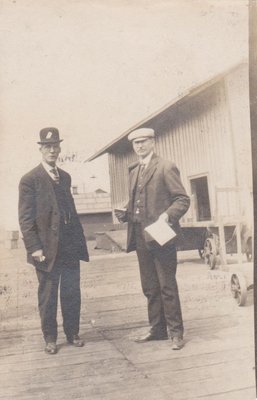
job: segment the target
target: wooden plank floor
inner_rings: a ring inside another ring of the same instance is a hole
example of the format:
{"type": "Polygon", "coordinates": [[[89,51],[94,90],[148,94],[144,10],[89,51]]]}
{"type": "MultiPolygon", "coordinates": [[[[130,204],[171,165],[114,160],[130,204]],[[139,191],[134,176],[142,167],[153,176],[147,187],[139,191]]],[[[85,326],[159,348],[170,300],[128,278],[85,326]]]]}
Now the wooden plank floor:
{"type": "Polygon", "coordinates": [[[58,353],[52,357],[44,353],[36,302],[37,281],[32,268],[26,265],[23,252],[19,250],[2,254],[0,274],[1,282],[6,281],[0,297],[1,334],[0,339],[0,400],[54,400],[58,399],[117,400],[134,400],[138,397],[142,400],[255,400],[253,324],[253,299],[250,291],[246,306],[241,308],[235,304],[230,294],[229,281],[226,274],[209,274],[206,268],[194,253],[179,253],[178,281],[185,325],[185,347],[179,352],[172,351],[169,340],[142,344],[135,343],[133,339],[137,336],[146,332],[148,328],[147,321],[146,303],[141,291],[136,256],[122,254],[97,257],[87,264],[82,262],[81,273],[82,301],[81,324],[81,335],[85,341],[85,347],[78,349],[66,344],[62,330],[60,311],[58,316],[59,324],[58,353]]]}

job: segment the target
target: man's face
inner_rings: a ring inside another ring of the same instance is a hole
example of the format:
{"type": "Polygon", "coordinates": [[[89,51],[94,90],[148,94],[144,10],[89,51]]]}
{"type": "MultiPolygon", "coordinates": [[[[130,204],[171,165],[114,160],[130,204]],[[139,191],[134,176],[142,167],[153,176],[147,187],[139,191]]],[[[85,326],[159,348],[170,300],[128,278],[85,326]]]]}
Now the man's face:
{"type": "Polygon", "coordinates": [[[48,164],[52,166],[55,166],[56,162],[61,151],[61,148],[59,143],[48,143],[50,144],[45,144],[41,145],[40,150],[42,154],[42,160],[48,164]]]}
{"type": "Polygon", "coordinates": [[[134,139],[132,143],[133,147],[134,150],[138,157],[143,158],[144,158],[150,154],[154,147],[154,139],[152,138],[141,138],[137,139],[134,139]]]}

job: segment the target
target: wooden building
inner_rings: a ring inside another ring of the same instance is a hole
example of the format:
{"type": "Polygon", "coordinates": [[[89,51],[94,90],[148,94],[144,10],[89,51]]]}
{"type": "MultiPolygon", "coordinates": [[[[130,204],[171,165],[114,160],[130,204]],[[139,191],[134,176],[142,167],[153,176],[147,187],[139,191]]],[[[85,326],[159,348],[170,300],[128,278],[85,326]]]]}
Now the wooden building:
{"type": "Polygon", "coordinates": [[[182,181],[187,191],[191,196],[191,206],[181,223],[197,226],[206,221],[216,221],[220,218],[245,218],[251,224],[252,212],[252,204],[251,193],[252,189],[250,127],[249,111],[248,74],[248,64],[243,62],[231,69],[189,90],[152,115],[129,129],[119,137],[92,156],[88,161],[95,159],[103,154],[108,152],[111,189],[111,199],[113,208],[120,206],[126,202],[128,197],[128,165],[135,160],[131,145],[127,139],[128,134],[136,128],[147,127],[154,128],[156,133],[156,152],[165,158],[174,160],[180,169],[182,181]]]}
{"type": "Polygon", "coordinates": [[[112,216],[112,211],[111,207],[110,194],[100,189],[90,193],[85,193],[73,194],[75,204],[79,217],[81,223],[83,227],[86,238],[89,240],[95,239],[96,235],[96,232],[108,230],[113,229],[112,216]]]}

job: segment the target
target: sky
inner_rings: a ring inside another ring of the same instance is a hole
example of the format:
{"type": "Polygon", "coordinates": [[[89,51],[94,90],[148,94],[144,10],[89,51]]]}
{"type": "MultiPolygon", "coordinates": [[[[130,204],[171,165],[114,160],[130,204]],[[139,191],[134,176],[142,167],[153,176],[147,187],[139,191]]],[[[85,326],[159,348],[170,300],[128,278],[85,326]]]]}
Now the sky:
{"type": "MultiPolygon", "coordinates": [[[[248,57],[248,2],[244,0],[136,0],[0,0],[0,45],[1,53],[0,76],[0,103],[1,117],[0,122],[1,168],[1,209],[3,213],[2,223],[9,229],[17,226],[17,188],[20,177],[41,161],[37,143],[40,128],[53,125],[58,128],[63,139],[62,150],[64,154],[69,151],[76,151],[85,159],[93,154],[130,127],[157,110],[187,89],[248,57]]],[[[108,167],[106,157],[97,160],[89,167],[102,181],[108,180],[108,167]]]]}

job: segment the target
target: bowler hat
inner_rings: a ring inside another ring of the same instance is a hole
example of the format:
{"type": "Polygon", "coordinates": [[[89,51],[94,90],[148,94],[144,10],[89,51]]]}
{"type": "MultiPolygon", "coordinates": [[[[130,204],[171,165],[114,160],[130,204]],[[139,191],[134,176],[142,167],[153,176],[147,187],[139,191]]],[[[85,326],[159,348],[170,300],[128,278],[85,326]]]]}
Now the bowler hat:
{"type": "Polygon", "coordinates": [[[51,127],[47,127],[49,128],[44,128],[40,130],[40,141],[36,143],[41,144],[58,143],[63,141],[63,140],[59,138],[59,132],[57,128],[51,127]]]}
{"type": "Polygon", "coordinates": [[[135,130],[131,132],[128,136],[128,140],[131,141],[136,140],[134,139],[139,139],[154,138],[155,134],[154,130],[150,128],[141,128],[136,130],[135,130]]]}

